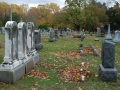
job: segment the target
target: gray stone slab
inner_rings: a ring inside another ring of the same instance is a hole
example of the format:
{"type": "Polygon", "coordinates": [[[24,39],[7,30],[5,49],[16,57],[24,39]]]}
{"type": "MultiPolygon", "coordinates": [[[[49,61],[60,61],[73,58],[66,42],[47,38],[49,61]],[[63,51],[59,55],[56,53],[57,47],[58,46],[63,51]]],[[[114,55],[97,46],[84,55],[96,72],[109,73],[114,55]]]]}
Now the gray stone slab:
{"type": "Polygon", "coordinates": [[[100,64],[99,69],[99,75],[102,80],[102,81],[106,81],[106,82],[110,81],[113,82],[117,82],[118,77],[118,73],[116,69],[117,68],[110,68],[112,69],[108,68],[104,68],[102,64],[100,64]]]}
{"type": "Polygon", "coordinates": [[[102,64],[104,67],[105,68],[114,68],[115,54],[115,43],[107,41],[108,40],[103,40],[102,45],[102,53],[101,51],[102,55],[102,64]]]}
{"type": "Polygon", "coordinates": [[[26,74],[31,71],[34,67],[34,63],[33,59],[31,59],[24,64],[26,64],[25,67],[25,72],[26,74]]]}
{"type": "Polygon", "coordinates": [[[92,50],[95,56],[100,56],[98,53],[98,52],[94,47],[92,44],[93,43],[90,43],[90,47],[92,50]]]}
{"type": "Polygon", "coordinates": [[[34,65],[39,62],[39,54],[37,53],[33,56],[34,64],[34,65]]]}
{"type": "Polygon", "coordinates": [[[99,39],[97,38],[93,39],[96,41],[99,41],[99,39]]]}
{"type": "Polygon", "coordinates": [[[0,82],[3,82],[9,84],[7,83],[12,83],[10,84],[14,83],[25,75],[25,64],[21,64],[23,65],[20,65],[17,67],[11,70],[4,69],[6,70],[2,69],[2,71],[0,68],[0,82]]]}

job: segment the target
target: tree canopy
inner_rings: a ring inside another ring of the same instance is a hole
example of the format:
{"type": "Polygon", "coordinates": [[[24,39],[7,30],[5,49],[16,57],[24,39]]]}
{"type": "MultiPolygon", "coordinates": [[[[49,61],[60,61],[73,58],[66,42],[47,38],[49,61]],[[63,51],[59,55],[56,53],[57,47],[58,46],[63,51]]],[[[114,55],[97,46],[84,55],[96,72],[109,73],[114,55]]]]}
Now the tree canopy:
{"type": "Polygon", "coordinates": [[[109,8],[106,3],[97,2],[97,0],[65,0],[66,6],[65,6],[62,8],[58,7],[60,6],[55,3],[45,4],[40,4],[36,7],[29,7],[29,5],[27,4],[18,5],[16,4],[10,4],[10,5],[4,2],[0,2],[0,26],[4,26],[6,22],[7,21],[8,21],[9,14],[9,10],[8,12],[10,6],[12,7],[13,19],[14,20],[18,22],[19,22],[21,18],[22,18],[24,22],[28,22],[30,21],[34,22],[36,30],[39,26],[39,29],[41,26],[57,28],[70,28],[75,30],[79,30],[83,29],[90,30],[96,29],[97,27],[108,25],[110,22],[112,29],[119,29],[120,27],[119,25],[120,21],[120,6],[118,2],[116,2],[114,6],[109,8]]]}

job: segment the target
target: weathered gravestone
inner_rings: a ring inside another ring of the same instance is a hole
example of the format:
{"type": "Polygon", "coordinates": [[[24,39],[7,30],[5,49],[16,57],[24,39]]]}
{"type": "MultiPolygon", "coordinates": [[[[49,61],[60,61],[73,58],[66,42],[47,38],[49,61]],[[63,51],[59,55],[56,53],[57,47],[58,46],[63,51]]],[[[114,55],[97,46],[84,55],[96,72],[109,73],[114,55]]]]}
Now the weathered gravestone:
{"type": "Polygon", "coordinates": [[[102,25],[99,29],[98,27],[97,30],[96,36],[100,37],[104,37],[104,33],[105,35],[104,31],[104,27],[102,25]]]}
{"type": "Polygon", "coordinates": [[[104,30],[104,26],[102,26],[100,27],[101,31],[101,37],[104,37],[105,33],[104,30]]]}
{"type": "Polygon", "coordinates": [[[49,42],[53,42],[56,41],[55,34],[54,30],[51,30],[50,33],[50,37],[49,42]]]}
{"type": "Polygon", "coordinates": [[[114,68],[115,54],[115,43],[104,40],[102,42],[102,50],[101,54],[102,64],[100,64],[99,69],[99,74],[100,78],[104,81],[112,81],[116,82],[118,77],[116,68],[114,68]]]}
{"type": "Polygon", "coordinates": [[[26,23],[21,21],[21,22],[18,23],[18,57],[19,59],[23,59],[23,63],[24,63],[28,60],[24,58],[27,58],[28,49],[27,51],[28,48],[27,47],[27,42],[26,44],[27,40],[27,28],[26,23]]]}
{"type": "Polygon", "coordinates": [[[25,73],[25,64],[22,64],[22,60],[19,60],[18,57],[18,30],[17,23],[14,21],[8,21],[5,25],[5,54],[3,63],[0,65],[0,81],[6,83],[13,83],[15,82],[22,77],[25,73]]]}
{"type": "Polygon", "coordinates": [[[94,55],[99,56],[98,52],[92,44],[93,43],[90,43],[90,47],[92,50],[94,55]]]}
{"type": "Polygon", "coordinates": [[[0,33],[2,33],[2,27],[0,27],[0,33]]]}
{"type": "MultiPolygon", "coordinates": [[[[28,28],[27,32],[28,30],[27,37],[27,41],[28,51],[29,55],[33,57],[34,64],[36,64],[38,61],[39,63],[39,54],[37,52],[35,48],[35,43],[34,39],[35,41],[34,32],[34,23],[32,22],[28,22],[27,25],[27,30],[28,28]]],[[[32,60],[30,63],[28,63],[30,66],[33,65],[33,64],[32,60]]]]}
{"type": "Polygon", "coordinates": [[[4,27],[1,27],[2,30],[1,31],[2,34],[5,34],[5,30],[4,27]]]}
{"type": "Polygon", "coordinates": [[[60,35],[61,37],[65,37],[66,36],[65,31],[66,30],[62,29],[60,31],[60,35]]]}
{"type": "Polygon", "coordinates": [[[101,36],[101,30],[102,29],[98,28],[97,29],[96,37],[97,35],[98,37],[101,36]]]}
{"type": "Polygon", "coordinates": [[[34,31],[35,39],[35,49],[37,50],[41,50],[43,48],[43,44],[41,42],[41,30],[36,30],[34,31]]]}
{"type": "Polygon", "coordinates": [[[110,31],[110,24],[108,24],[108,33],[106,37],[107,40],[112,40],[112,37],[110,31]]]}
{"type": "Polygon", "coordinates": [[[56,28],[55,33],[55,38],[58,39],[58,30],[56,28]]]}
{"type": "Polygon", "coordinates": [[[113,42],[118,43],[120,43],[120,31],[116,30],[115,32],[115,36],[114,37],[113,42]]]}
{"type": "Polygon", "coordinates": [[[83,31],[80,31],[80,39],[82,42],[85,37],[85,35],[83,31]]]}

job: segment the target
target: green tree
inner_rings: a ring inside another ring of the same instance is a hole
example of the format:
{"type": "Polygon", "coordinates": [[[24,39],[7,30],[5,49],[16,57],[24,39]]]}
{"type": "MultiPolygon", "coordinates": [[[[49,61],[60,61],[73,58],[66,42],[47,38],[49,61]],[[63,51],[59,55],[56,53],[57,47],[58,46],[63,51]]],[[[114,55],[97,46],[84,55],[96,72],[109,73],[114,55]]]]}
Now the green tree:
{"type": "Polygon", "coordinates": [[[117,1],[116,4],[112,7],[107,10],[106,13],[107,14],[109,18],[109,22],[111,25],[111,29],[113,30],[117,30],[118,29],[119,31],[120,27],[120,24],[119,26],[120,22],[120,10],[119,3],[117,1]]]}

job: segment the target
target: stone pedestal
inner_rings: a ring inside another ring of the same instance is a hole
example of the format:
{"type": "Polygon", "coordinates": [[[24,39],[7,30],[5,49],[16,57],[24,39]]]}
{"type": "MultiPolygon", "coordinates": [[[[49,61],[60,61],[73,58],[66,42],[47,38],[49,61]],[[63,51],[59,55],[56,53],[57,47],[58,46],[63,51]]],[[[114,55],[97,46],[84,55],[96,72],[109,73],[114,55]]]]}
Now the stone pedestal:
{"type": "Polygon", "coordinates": [[[111,34],[107,34],[106,39],[108,40],[112,40],[112,38],[111,34]]]}
{"type": "Polygon", "coordinates": [[[0,82],[9,83],[7,84],[12,83],[14,83],[25,75],[25,64],[22,64],[20,65],[15,68],[11,70],[5,69],[0,69],[0,82]]]}
{"type": "Polygon", "coordinates": [[[99,69],[99,74],[100,78],[104,81],[111,81],[116,82],[118,77],[118,76],[116,68],[104,68],[102,64],[100,64],[99,69]]]}
{"type": "Polygon", "coordinates": [[[25,63],[25,72],[26,74],[31,71],[34,67],[34,62],[32,58],[30,60],[25,63]]]}
{"type": "Polygon", "coordinates": [[[34,65],[39,62],[39,54],[37,53],[33,56],[34,64],[34,65]]]}

